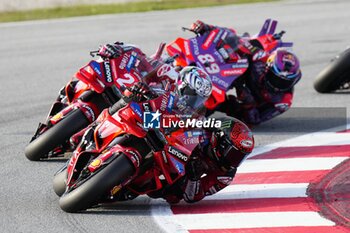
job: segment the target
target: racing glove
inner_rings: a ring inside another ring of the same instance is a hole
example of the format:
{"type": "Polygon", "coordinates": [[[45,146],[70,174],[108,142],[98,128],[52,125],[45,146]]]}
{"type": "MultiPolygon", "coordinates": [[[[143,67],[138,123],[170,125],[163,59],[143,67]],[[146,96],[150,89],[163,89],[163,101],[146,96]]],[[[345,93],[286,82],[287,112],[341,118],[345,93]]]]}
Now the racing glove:
{"type": "Polygon", "coordinates": [[[115,58],[119,56],[123,53],[123,47],[118,43],[114,43],[116,44],[107,44],[99,47],[98,55],[102,57],[103,58],[115,58]]]}
{"type": "Polygon", "coordinates": [[[244,115],[245,115],[245,120],[243,120],[249,124],[253,124],[255,125],[261,123],[260,114],[258,110],[259,109],[254,108],[253,109],[247,110],[244,115]]]}
{"type": "Polygon", "coordinates": [[[205,170],[203,163],[198,157],[192,157],[190,161],[186,164],[186,174],[188,179],[192,181],[196,181],[200,180],[201,176],[204,174],[205,170]]]}
{"type": "Polygon", "coordinates": [[[211,26],[199,20],[198,20],[192,24],[190,29],[197,34],[202,34],[211,29],[211,26]]]}
{"type": "Polygon", "coordinates": [[[255,100],[251,92],[247,87],[242,85],[238,88],[237,89],[237,98],[240,102],[243,108],[248,109],[254,108],[256,104],[255,100]]]}
{"type": "Polygon", "coordinates": [[[138,82],[130,90],[133,95],[132,98],[132,100],[136,102],[140,102],[144,100],[145,99],[150,99],[154,97],[154,94],[150,89],[148,85],[142,82],[138,82]]]}

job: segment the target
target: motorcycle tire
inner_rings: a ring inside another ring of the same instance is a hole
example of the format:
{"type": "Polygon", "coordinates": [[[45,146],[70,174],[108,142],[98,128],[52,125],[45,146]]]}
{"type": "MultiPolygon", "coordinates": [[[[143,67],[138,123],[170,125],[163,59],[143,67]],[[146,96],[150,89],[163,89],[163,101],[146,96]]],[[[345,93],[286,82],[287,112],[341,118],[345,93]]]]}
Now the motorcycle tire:
{"type": "Polygon", "coordinates": [[[64,193],[66,189],[67,173],[67,169],[65,169],[63,170],[57,174],[55,176],[53,180],[53,188],[56,195],[60,197],[64,193]]]}
{"type": "Polygon", "coordinates": [[[330,92],[338,90],[343,82],[349,80],[350,80],[350,48],[340,54],[326,67],[319,73],[314,82],[314,87],[317,92],[322,93],[330,93],[330,92]]]}
{"type": "Polygon", "coordinates": [[[97,204],[101,197],[107,194],[114,186],[118,185],[127,178],[131,176],[134,172],[134,168],[129,159],[125,155],[121,154],[109,164],[96,173],[91,176],[83,183],[79,186],[72,190],[68,190],[60,197],[59,204],[61,209],[69,213],[73,213],[81,211],[91,207],[96,204],[97,204]]]}
{"type": "Polygon", "coordinates": [[[66,141],[75,133],[87,126],[88,126],[89,122],[88,120],[80,109],[76,109],[70,114],[55,125],[46,131],[41,135],[29,144],[25,149],[25,154],[28,159],[32,161],[38,161],[46,155],[51,151],[58,146],[62,144],[66,141]]]}

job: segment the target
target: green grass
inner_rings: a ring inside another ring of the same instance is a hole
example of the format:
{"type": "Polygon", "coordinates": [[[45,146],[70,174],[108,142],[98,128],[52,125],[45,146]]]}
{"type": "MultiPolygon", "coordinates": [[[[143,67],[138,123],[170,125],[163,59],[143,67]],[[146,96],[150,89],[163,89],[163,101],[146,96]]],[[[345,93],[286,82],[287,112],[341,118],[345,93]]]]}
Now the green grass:
{"type": "Polygon", "coordinates": [[[117,4],[89,5],[82,5],[62,7],[39,9],[23,11],[3,12],[0,13],[0,22],[22,21],[29,20],[61,18],[79,16],[83,16],[105,14],[110,14],[132,12],[140,12],[160,10],[176,9],[185,8],[202,7],[223,5],[236,4],[259,2],[275,1],[277,0],[196,0],[189,1],[187,0],[148,0],[148,1],[117,4]]]}

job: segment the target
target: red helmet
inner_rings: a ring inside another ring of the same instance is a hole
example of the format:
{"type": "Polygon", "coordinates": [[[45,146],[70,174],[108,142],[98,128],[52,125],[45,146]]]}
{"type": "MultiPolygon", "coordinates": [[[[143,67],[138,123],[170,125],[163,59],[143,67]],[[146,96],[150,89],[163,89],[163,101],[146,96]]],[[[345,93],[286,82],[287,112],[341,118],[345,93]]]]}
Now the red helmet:
{"type": "Polygon", "coordinates": [[[215,158],[220,165],[228,169],[233,167],[237,168],[247,155],[253,150],[254,146],[254,138],[252,133],[250,129],[242,122],[234,118],[226,118],[222,123],[222,131],[213,133],[211,141],[212,150],[215,158]]]}

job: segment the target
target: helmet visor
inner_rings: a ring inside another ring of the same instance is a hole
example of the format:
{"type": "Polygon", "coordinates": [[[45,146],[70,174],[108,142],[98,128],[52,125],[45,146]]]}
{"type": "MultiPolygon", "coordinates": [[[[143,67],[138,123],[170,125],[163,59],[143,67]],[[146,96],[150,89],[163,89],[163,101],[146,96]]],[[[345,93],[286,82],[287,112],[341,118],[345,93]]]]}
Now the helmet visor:
{"type": "Polygon", "coordinates": [[[190,108],[189,110],[195,111],[204,106],[204,104],[207,99],[208,98],[197,95],[183,95],[179,97],[179,103],[180,103],[185,106],[183,107],[190,108]]]}
{"type": "Polygon", "coordinates": [[[220,143],[220,145],[218,149],[219,155],[220,153],[219,159],[222,166],[229,167],[238,167],[246,155],[247,154],[243,153],[233,146],[229,139],[226,136],[220,143]]]}
{"type": "Polygon", "coordinates": [[[269,69],[266,75],[266,82],[268,85],[269,86],[275,90],[281,91],[285,91],[291,89],[294,85],[297,80],[297,75],[285,76],[284,77],[282,76],[277,75],[270,69],[269,69]]]}

